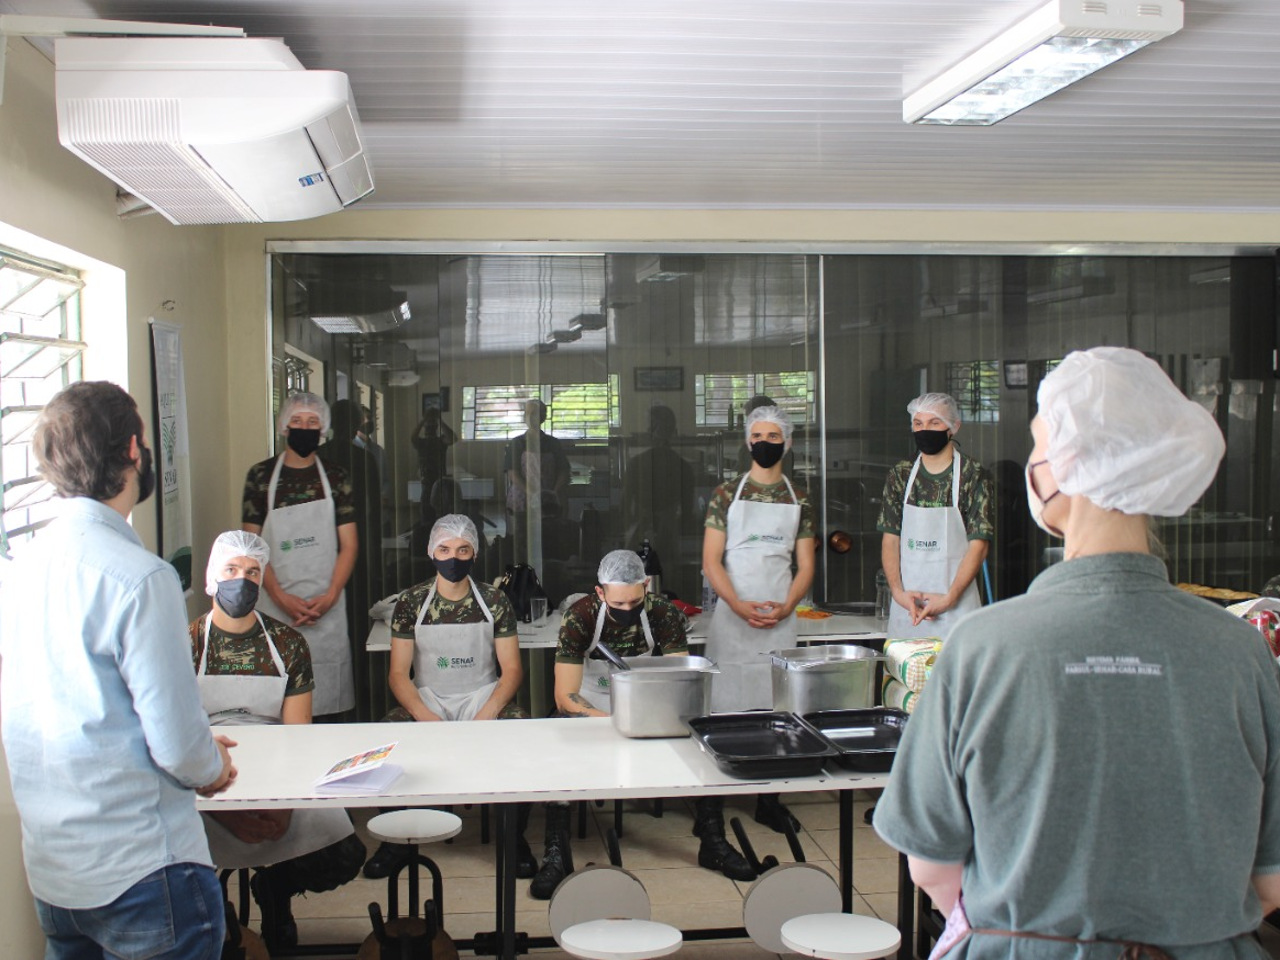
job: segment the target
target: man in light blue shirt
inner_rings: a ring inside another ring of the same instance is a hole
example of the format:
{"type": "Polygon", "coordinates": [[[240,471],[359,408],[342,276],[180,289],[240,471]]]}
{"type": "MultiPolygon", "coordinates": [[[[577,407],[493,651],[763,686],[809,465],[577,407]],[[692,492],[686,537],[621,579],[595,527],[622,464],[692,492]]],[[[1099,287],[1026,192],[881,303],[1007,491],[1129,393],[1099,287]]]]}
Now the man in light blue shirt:
{"type": "Polygon", "coordinates": [[[47,942],[46,960],[116,956],[201,960],[219,957],[224,935],[223,902],[192,791],[208,796],[225,789],[235,778],[226,737],[213,738],[191,668],[181,587],[173,568],[145,549],[125,519],[154,489],[155,476],[141,418],[132,397],[111,383],[76,383],[54,396],[37,421],[31,445],[41,472],[62,499],[60,513],[5,570],[0,596],[0,725],[22,831],[27,875],[47,942]]]}

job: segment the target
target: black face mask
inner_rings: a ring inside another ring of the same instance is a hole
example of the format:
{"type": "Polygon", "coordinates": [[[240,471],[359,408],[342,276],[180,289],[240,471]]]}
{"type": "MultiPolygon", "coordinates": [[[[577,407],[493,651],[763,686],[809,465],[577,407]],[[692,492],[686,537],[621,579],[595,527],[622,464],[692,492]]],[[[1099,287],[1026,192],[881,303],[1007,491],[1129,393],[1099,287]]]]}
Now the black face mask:
{"type": "Polygon", "coordinates": [[[754,462],[763,468],[769,468],[780,462],[785,452],[785,443],[775,443],[761,440],[750,445],[751,456],[754,462]]]}
{"type": "Polygon", "coordinates": [[[149,498],[154,491],[156,483],[156,475],[154,469],[151,449],[140,443],[140,463],[138,467],[139,492],[136,504],[141,504],[149,498]]]}
{"type": "Polygon", "coordinates": [[[936,454],[943,450],[950,441],[952,435],[946,430],[918,430],[913,432],[913,437],[919,450],[926,455],[936,454]]]}
{"type": "Polygon", "coordinates": [[[448,581],[452,583],[460,582],[468,577],[474,565],[474,558],[462,559],[455,557],[442,560],[433,559],[432,561],[438,573],[448,581]]]}
{"type": "Polygon", "coordinates": [[[609,617],[617,624],[624,627],[634,627],[640,623],[644,608],[643,602],[632,609],[626,609],[615,607],[606,603],[609,617]]]}
{"type": "Polygon", "coordinates": [[[290,427],[286,439],[288,447],[301,457],[308,457],[318,448],[320,440],[320,430],[290,427]]]}
{"type": "Polygon", "coordinates": [[[260,590],[259,583],[245,578],[239,578],[217,582],[215,597],[218,606],[231,618],[238,619],[246,616],[255,609],[260,590]]]}

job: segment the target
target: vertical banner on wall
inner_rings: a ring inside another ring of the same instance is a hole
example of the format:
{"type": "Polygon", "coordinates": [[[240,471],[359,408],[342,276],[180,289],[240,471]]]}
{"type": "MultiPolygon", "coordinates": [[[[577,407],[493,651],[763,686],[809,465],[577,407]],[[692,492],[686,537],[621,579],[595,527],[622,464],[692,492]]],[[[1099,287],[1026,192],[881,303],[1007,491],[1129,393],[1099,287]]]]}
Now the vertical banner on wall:
{"type": "Polygon", "coordinates": [[[150,322],[152,333],[153,382],[157,423],[155,436],[150,439],[156,462],[158,496],[160,553],[178,572],[185,592],[190,593],[192,574],[191,511],[188,433],[182,343],[180,326],[151,318],[150,322]]]}

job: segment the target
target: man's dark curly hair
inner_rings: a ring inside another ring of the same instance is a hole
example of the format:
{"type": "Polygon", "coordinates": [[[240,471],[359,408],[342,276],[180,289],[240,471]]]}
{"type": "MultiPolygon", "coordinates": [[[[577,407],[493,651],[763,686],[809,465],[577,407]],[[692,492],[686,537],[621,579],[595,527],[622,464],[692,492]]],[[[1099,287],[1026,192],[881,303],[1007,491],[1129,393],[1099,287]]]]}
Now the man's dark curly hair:
{"type": "Polygon", "coordinates": [[[132,464],[129,454],[129,440],[137,435],[141,443],[143,423],[134,400],[126,391],[109,381],[75,383],[63,389],[46,405],[38,418],[31,445],[41,474],[53,486],[60,497],[86,497],[101,501],[110,500],[121,492],[132,464]]]}

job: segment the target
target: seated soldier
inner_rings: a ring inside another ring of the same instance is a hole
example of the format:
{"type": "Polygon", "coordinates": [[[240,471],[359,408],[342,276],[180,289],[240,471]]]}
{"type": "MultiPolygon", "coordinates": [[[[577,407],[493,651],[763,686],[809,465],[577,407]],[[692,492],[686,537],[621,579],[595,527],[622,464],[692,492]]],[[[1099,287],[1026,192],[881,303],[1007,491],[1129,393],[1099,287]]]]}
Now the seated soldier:
{"type": "MultiPolygon", "coordinates": [[[[555,658],[555,700],[559,716],[609,716],[610,704],[609,664],[596,649],[603,643],[618,656],[669,655],[688,656],[685,620],[669,599],[646,593],[648,581],[641,558],[632,550],[615,550],[605,555],[598,568],[598,583],[594,592],[577,601],[564,612],[555,658]]],[[[701,838],[698,864],[738,880],[754,879],[755,873],[746,860],[725,838],[722,800],[699,798],[695,803],[696,816],[694,833],[701,838]]],[[[548,899],[566,873],[569,833],[569,806],[565,803],[549,803],[546,808],[546,846],[544,860],[529,889],[533,898],[548,899]]]]}
{"type": "MultiPolygon", "coordinates": [[[[502,590],[470,578],[480,540],[475,525],[466,515],[447,514],[434,523],[427,546],[437,575],[403,592],[393,612],[389,686],[398,703],[385,720],[430,722],[528,718],[514,700],[523,678],[514,611],[502,590]]],[[[413,847],[384,843],[365,866],[364,875],[374,879],[387,876],[411,855],[413,847]]],[[[538,866],[523,836],[530,805],[522,804],[519,809],[520,836],[518,841],[517,876],[530,878],[538,866]]]]}
{"type": "MultiPolygon", "coordinates": [[[[201,702],[212,724],[311,723],[313,677],[307,640],[291,627],[255,610],[263,573],[269,559],[268,545],[258,535],[241,530],[221,533],[212,547],[206,573],[206,593],[213,597],[212,609],[190,624],[190,637],[201,702]]],[[[297,893],[330,891],[356,877],[367,852],[342,809],[268,810],[212,812],[203,816],[212,859],[219,868],[260,867],[250,885],[263,913],[263,938],[270,950],[297,945],[297,930],[289,902],[297,893]]]]}

